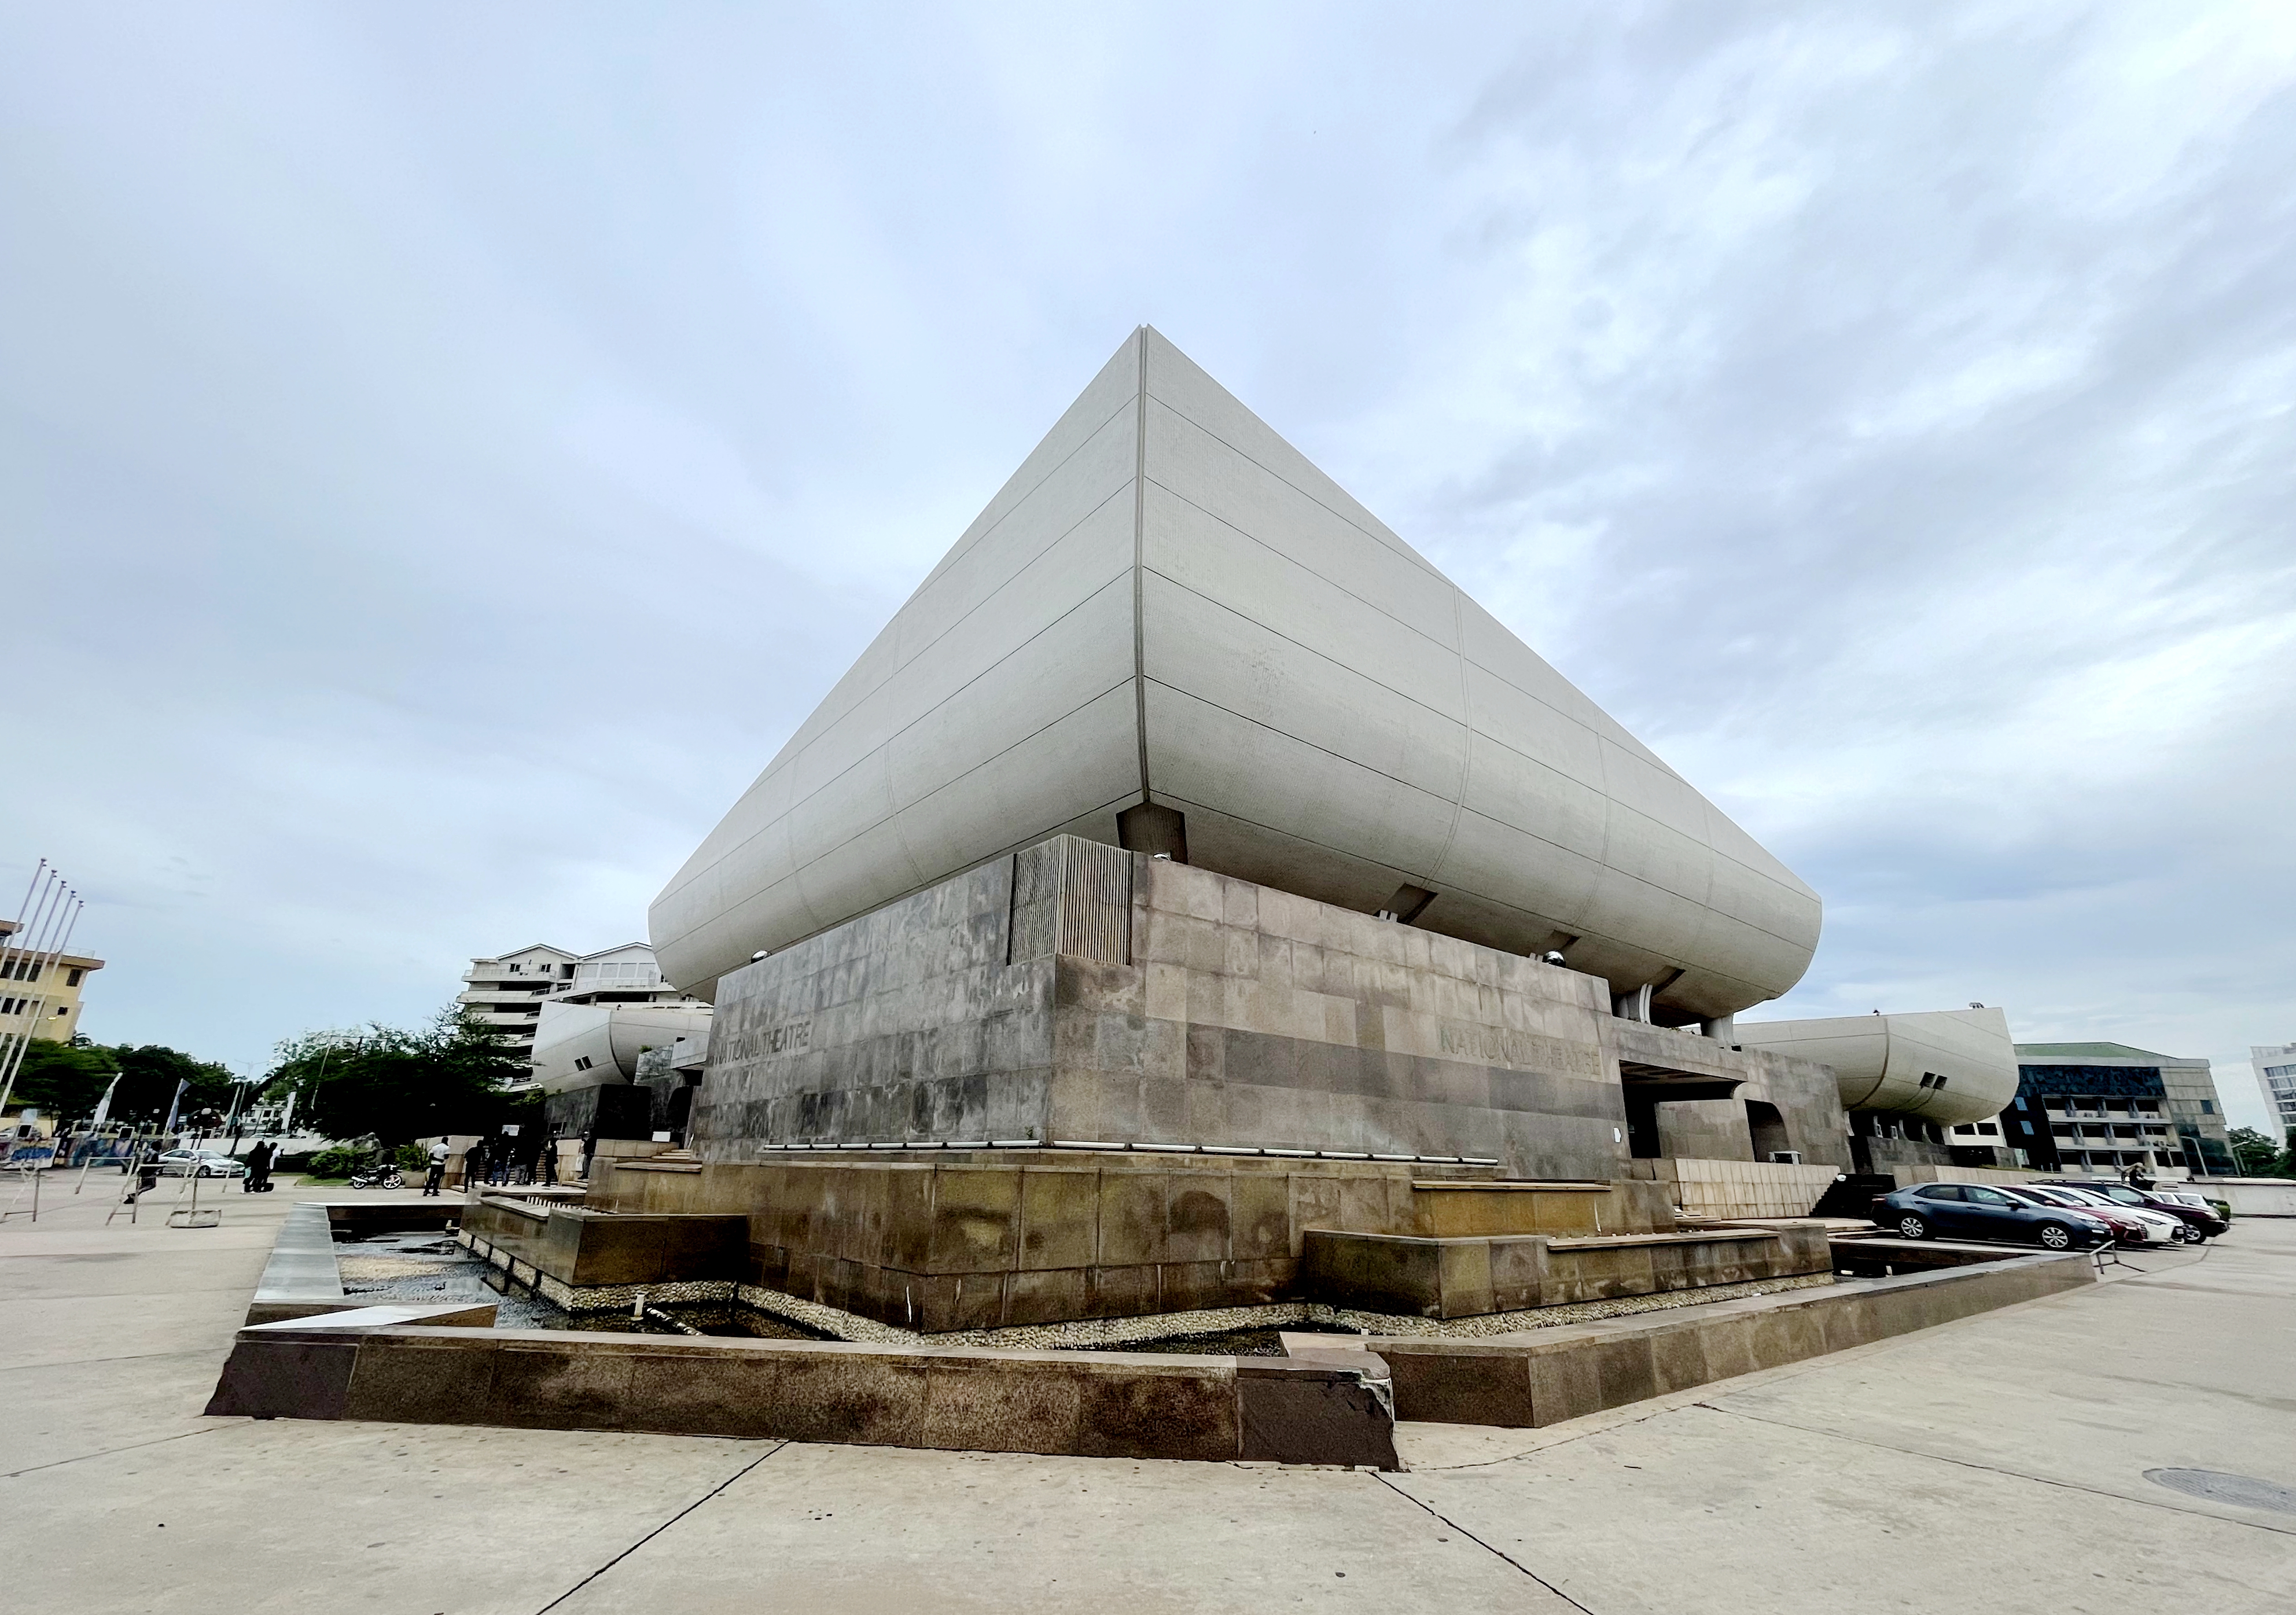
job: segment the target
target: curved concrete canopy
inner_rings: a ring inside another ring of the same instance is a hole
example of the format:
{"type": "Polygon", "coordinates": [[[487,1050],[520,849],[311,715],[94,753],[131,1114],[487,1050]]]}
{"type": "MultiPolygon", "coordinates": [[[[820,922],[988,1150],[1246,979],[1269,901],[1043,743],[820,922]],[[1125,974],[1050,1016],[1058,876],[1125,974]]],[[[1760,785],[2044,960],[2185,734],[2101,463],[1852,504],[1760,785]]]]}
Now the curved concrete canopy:
{"type": "Polygon", "coordinates": [[[1650,984],[1660,1020],[1718,1017],[1778,996],[1801,977],[1819,934],[1820,904],[1809,888],[1159,334],[1144,326],[1114,357],[658,898],[651,932],[668,978],[706,997],[723,971],[983,861],[1061,832],[1120,845],[1118,814],[1146,802],[1185,814],[1185,857],[1198,865],[1366,913],[1390,907],[1406,885],[1436,895],[1410,918],[1423,928],[1522,953],[1554,949],[1622,992],[1650,984]]]}
{"type": "Polygon", "coordinates": [[[531,1058],[538,1085],[545,1093],[556,1094],[629,1080],[636,1076],[639,1055],[649,1048],[668,1047],[679,1037],[707,1037],[712,1018],[708,1008],[672,1004],[545,1004],[537,1019],[531,1058]]]}
{"type": "Polygon", "coordinates": [[[1731,1037],[1741,1047],[1759,1047],[1828,1065],[1836,1072],[1843,1108],[1906,1114],[1947,1126],[1993,1118],[2015,1096],[2020,1073],[2005,1013],[1998,1008],[1737,1023],[1731,1037]]]}

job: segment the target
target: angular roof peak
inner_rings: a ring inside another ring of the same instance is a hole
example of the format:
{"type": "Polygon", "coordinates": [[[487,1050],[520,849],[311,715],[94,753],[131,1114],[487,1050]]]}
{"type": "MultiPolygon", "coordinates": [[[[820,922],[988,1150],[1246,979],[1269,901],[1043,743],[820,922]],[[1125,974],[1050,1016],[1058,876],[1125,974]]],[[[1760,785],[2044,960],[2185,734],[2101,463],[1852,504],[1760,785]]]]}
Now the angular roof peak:
{"type": "Polygon", "coordinates": [[[1819,928],[1815,893],[1153,327],[1141,325],[1119,347],[652,906],[652,932],[668,978],[706,993],[722,971],[1001,854],[1062,832],[1124,845],[1119,816],[1145,804],[1182,815],[1188,861],[1364,913],[1387,907],[1406,886],[1428,893],[1414,924],[1521,953],[1561,948],[1570,962],[1685,1016],[1721,1015],[1783,993],[1806,969],[1819,928]]]}

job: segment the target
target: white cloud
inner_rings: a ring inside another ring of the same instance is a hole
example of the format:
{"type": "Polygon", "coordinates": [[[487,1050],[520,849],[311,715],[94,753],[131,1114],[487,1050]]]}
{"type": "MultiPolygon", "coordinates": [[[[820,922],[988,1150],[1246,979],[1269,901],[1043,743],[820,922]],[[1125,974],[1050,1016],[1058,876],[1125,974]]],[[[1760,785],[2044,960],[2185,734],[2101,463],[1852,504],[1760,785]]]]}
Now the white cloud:
{"type": "Polygon", "coordinates": [[[60,857],[97,896],[87,930],[111,958],[89,1025],[246,1061],[308,1023],[417,1015],[448,994],[466,956],[545,936],[595,947],[637,931],[646,899],[1134,323],[1153,320],[1807,874],[1830,900],[1826,945],[1790,1007],[2004,1002],[2030,1036],[2111,1036],[2228,1061],[2295,1034],[2289,853],[2296,368],[2296,28],[2272,8],[1915,4],[1722,8],[1701,4],[1240,12],[1207,7],[833,12],[227,6],[189,14],[20,8],[0,21],[0,213],[11,220],[0,479],[17,666],[68,671],[62,722],[0,802],[0,857],[60,857]]]}

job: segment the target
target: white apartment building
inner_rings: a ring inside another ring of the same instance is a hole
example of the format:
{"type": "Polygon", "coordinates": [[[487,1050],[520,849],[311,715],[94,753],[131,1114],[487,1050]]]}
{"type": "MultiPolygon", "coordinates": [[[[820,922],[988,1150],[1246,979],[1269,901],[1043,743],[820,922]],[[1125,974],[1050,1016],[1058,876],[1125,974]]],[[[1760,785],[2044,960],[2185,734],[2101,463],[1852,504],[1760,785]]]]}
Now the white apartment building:
{"type": "Polygon", "coordinates": [[[709,1006],[663,981],[651,946],[635,942],[585,955],[541,943],[496,957],[473,959],[456,1000],[478,1021],[502,1029],[512,1037],[518,1058],[532,1065],[536,1034],[545,1005],[668,1005],[707,1014],[709,1006]]]}
{"type": "Polygon", "coordinates": [[[2275,1045],[2251,1045],[2251,1064],[2269,1115],[2284,1137],[2287,1129],[2296,1128],[2296,1042],[2275,1045]]]}

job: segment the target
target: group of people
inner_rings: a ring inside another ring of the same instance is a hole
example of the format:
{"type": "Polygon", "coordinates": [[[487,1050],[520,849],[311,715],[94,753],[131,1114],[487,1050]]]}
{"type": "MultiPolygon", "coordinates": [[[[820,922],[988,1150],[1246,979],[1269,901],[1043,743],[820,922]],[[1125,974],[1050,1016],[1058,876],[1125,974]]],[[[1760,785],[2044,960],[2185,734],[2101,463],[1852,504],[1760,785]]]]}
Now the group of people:
{"type": "MultiPolygon", "coordinates": [[[[473,1142],[463,1154],[463,1186],[482,1183],[490,1185],[539,1184],[554,1186],[558,1182],[558,1139],[555,1133],[524,1144],[515,1135],[496,1133],[473,1142]]],[[[449,1137],[441,1136],[429,1146],[423,1194],[433,1196],[440,1193],[454,1150],[449,1137]]]]}
{"type": "Polygon", "coordinates": [[[271,1174],[278,1153],[277,1146],[267,1140],[259,1139],[250,1150],[244,1159],[247,1171],[241,1183],[242,1193],[267,1193],[272,1191],[271,1174]]]}
{"type": "MultiPolygon", "coordinates": [[[[161,1172],[160,1152],[154,1143],[138,1140],[127,1153],[117,1158],[121,1173],[136,1180],[121,1200],[121,1204],[132,1204],[157,1186],[161,1172]]],[[[260,1138],[242,1159],[246,1170],[241,1180],[241,1192],[257,1193],[272,1192],[275,1186],[270,1178],[278,1152],[276,1144],[260,1138]]]]}

